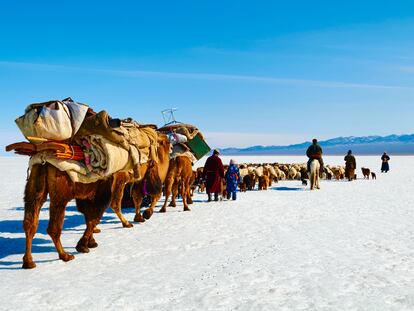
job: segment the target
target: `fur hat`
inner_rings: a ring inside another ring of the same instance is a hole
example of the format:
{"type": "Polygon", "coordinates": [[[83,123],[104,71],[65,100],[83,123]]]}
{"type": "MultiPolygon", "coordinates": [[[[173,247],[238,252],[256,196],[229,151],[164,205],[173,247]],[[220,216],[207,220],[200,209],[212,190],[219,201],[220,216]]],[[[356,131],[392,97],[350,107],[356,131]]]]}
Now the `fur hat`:
{"type": "Polygon", "coordinates": [[[230,160],[230,165],[236,165],[237,163],[237,161],[233,159],[230,160]]]}
{"type": "Polygon", "coordinates": [[[315,137],[312,141],[312,143],[316,144],[318,141],[315,137]]]}
{"type": "Polygon", "coordinates": [[[217,155],[220,154],[219,150],[218,149],[214,149],[213,151],[213,155],[217,155]]]}

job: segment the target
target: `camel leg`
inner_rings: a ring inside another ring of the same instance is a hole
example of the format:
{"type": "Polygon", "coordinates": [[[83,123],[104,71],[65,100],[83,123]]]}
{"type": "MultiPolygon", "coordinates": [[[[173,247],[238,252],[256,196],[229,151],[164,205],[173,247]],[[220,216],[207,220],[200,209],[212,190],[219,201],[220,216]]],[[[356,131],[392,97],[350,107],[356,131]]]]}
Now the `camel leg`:
{"type": "Polygon", "coordinates": [[[191,193],[190,193],[187,198],[187,203],[189,204],[193,204],[193,199],[192,201],[191,193]]]}
{"type": "Polygon", "coordinates": [[[76,249],[80,252],[89,252],[89,248],[94,248],[98,246],[93,236],[94,230],[99,223],[106,209],[109,205],[111,201],[111,192],[112,180],[106,180],[100,182],[96,187],[96,191],[93,200],[87,199],[76,199],[77,206],[79,211],[84,214],[86,225],[86,229],[82,237],[77,244],[76,249]]]}
{"type": "Polygon", "coordinates": [[[66,252],[63,247],[61,243],[60,238],[63,226],[64,219],[65,213],[65,207],[69,200],[61,200],[57,201],[51,198],[51,202],[49,210],[50,212],[50,218],[48,227],[47,232],[50,236],[53,241],[57,251],[60,259],[66,262],[74,259],[74,256],[66,252]]]}
{"type": "Polygon", "coordinates": [[[192,185],[189,185],[188,190],[187,203],[189,204],[193,204],[192,195],[193,197],[194,187],[193,189],[192,185]]]}
{"type": "Polygon", "coordinates": [[[188,206],[187,199],[189,195],[189,185],[188,187],[189,182],[184,180],[183,180],[181,184],[181,194],[184,207],[184,211],[191,211],[191,210],[188,206]]]}
{"type": "Polygon", "coordinates": [[[31,251],[32,247],[32,243],[35,233],[36,233],[39,220],[39,216],[42,203],[38,202],[35,202],[35,205],[28,211],[26,206],[25,209],[23,225],[25,233],[26,239],[26,249],[25,254],[23,258],[23,269],[31,269],[37,267],[33,260],[31,251]]]}
{"type": "Polygon", "coordinates": [[[171,201],[169,205],[171,207],[176,207],[176,200],[178,196],[178,183],[176,182],[174,182],[172,188],[172,196],[171,201]]]}
{"type": "Polygon", "coordinates": [[[86,229],[82,237],[78,242],[76,248],[77,251],[81,253],[87,253],[89,252],[89,248],[93,248],[98,246],[98,245],[94,239],[93,236],[94,227],[96,226],[97,222],[93,220],[89,219],[90,218],[86,215],[85,214],[86,229]]]}
{"type": "Polygon", "coordinates": [[[86,226],[85,233],[84,231],[82,238],[78,242],[76,246],[76,250],[81,253],[89,253],[89,248],[94,248],[98,246],[93,236],[96,227],[99,223],[106,208],[105,204],[104,206],[96,204],[96,202],[91,200],[76,200],[76,204],[80,212],[84,214],[86,226]]]}
{"type": "Polygon", "coordinates": [[[74,256],[66,252],[62,246],[60,238],[63,226],[66,205],[74,196],[74,185],[66,174],[57,170],[57,169],[51,166],[48,166],[47,173],[47,183],[49,191],[50,202],[49,211],[49,222],[47,232],[52,239],[60,259],[66,262],[74,259],[74,256]]]}
{"type": "Polygon", "coordinates": [[[150,219],[153,214],[154,209],[161,196],[161,193],[157,194],[156,194],[152,196],[151,197],[151,204],[149,208],[144,211],[144,215],[143,215],[145,219],[150,219]]]}
{"type": "Polygon", "coordinates": [[[141,184],[139,183],[135,183],[132,190],[132,197],[134,202],[135,210],[135,214],[134,221],[137,222],[145,222],[145,218],[141,215],[140,209],[143,199],[143,195],[141,191],[140,192],[141,184]]]}
{"type": "Polygon", "coordinates": [[[77,205],[79,210],[83,213],[85,218],[86,228],[82,237],[78,242],[76,246],[76,250],[81,253],[88,253],[89,251],[89,243],[91,239],[91,246],[93,247],[97,247],[97,244],[93,238],[93,231],[97,224],[97,222],[92,220],[91,213],[87,210],[95,208],[92,205],[92,201],[88,200],[77,200],[77,205]]]}
{"type": "Polygon", "coordinates": [[[169,197],[171,193],[173,184],[173,178],[167,178],[165,182],[165,188],[164,186],[165,194],[165,201],[162,207],[159,211],[161,213],[165,213],[168,202],[169,197]]]}
{"type": "Polygon", "coordinates": [[[25,203],[25,208],[23,224],[26,238],[26,247],[25,254],[23,258],[23,268],[28,269],[35,268],[36,264],[33,260],[31,252],[32,246],[32,242],[38,226],[40,210],[47,197],[46,178],[46,170],[39,165],[35,165],[32,169],[30,176],[25,188],[25,195],[24,199],[25,203]]]}
{"type": "Polygon", "coordinates": [[[116,179],[116,177],[113,186],[111,207],[118,217],[121,222],[123,227],[125,228],[129,228],[133,227],[133,223],[132,225],[123,215],[121,211],[121,207],[123,194],[124,193],[125,183],[123,179],[116,179]]]}

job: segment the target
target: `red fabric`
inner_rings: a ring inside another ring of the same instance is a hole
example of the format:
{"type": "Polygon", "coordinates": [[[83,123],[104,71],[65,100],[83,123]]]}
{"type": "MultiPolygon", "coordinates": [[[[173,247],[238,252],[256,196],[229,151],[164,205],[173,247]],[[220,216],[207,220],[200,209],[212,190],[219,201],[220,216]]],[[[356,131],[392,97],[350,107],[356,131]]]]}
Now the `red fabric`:
{"type": "Polygon", "coordinates": [[[224,178],[224,170],[222,162],[220,158],[216,155],[211,155],[207,160],[204,167],[203,173],[203,177],[206,181],[206,187],[207,193],[217,193],[221,192],[222,188],[222,178],[224,178]]]}
{"type": "Polygon", "coordinates": [[[311,157],[309,158],[314,159],[320,159],[321,158],[321,154],[313,154],[309,156],[311,157]]]}

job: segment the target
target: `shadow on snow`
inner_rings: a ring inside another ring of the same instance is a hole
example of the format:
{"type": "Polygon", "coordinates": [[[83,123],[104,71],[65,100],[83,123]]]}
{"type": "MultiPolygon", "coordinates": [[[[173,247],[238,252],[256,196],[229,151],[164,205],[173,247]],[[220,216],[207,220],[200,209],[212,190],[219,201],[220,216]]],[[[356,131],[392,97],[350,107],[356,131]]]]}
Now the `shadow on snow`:
{"type": "Polygon", "coordinates": [[[274,190],[279,191],[302,191],[306,188],[300,187],[273,187],[270,189],[274,190]]]}
{"type": "MultiPolygon", "coordinates": [[[[24,236],[14,237],[10,237],[0,236],[0,260],[11,255],[23,255],[25,250],[25,242],[26,240],[24,236]]],[[[78,213],[73,215],[65,215],[65,217],[62,234],[66,231],[76,231],[83,232],[85,227],[85,220],[83,214],[78,213]],[[78,228],[79,226],[83,226],[83,228],[78,228]]],[[[32,254],[55,252],[55,246],[50,238],[36,237],[33,239],[32,250],[32,254]]],[[[11,234],[17,234],[24,235],[23,222],[22,220],[0,220],[0,234],[6,233],[11,234]]],[[[47,235],[46,229],[47,230],[49,219],[40,219],[36,233],[39,234],[47,235]]],[[[21,261],[0,261],[0,267],[6,267],[21,263],[21,261]]],[[[112,223],[114,217],[103,216],[101,220],[101,224],[108,223],[112,223]]],[[[66,211],[77,211],[76,206],[68,206],[66,211]]],[[[15,269],[10,267],[8,268],[0,268],[1,269],[15,269]]]]}

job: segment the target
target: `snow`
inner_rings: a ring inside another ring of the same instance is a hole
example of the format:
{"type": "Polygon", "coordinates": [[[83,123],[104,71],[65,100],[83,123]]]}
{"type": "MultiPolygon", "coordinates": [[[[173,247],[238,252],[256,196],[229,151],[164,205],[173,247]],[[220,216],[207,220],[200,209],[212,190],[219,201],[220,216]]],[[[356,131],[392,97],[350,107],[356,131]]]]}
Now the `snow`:
{"type": "MultiPolygon", "coordinates": [[[[33,256],[38,268],[31,270],[21,270],[25,239],[22,227],[23,210],[22,195],[26,178],[27,158],[16,157],[0,158],[0,300],[0,310],[98,310],[107,309],[142,310],[414,310],[414,294],[414,157],[392,157],[388,174],[380,174],[378,157],[357,157],[358,167],[369,167],[377,172],[377,180],[358,180],[354,182],[321,181],[321,190],[311,192],[303,187],[299,181],[287,181],[276,184],[268,191],[255,191],[237,194],[239,200],[207,203],[205,194],[196,194],[192,212],[183,212],[181,203],[164,214],[155,213],[151,220],[127,230],[123,228],[113,212],[109,211],[105,214],[101,226],[102,232],[94,236],[100,246],[87,254],[78,254],[74,248],[84,229],[83,216],[77,212],[73,201],[68,205],[62,238],[62,242],[67,251],[75,254],[75,260],[67,263],[58,260],[52,241],[46,233],[48,218],[48,202],[42,208],[39,227],[33,244],[33,256]]],[[[305,157],[240,157],[236,157],[238,162],[271,162],[288,163],[305,162],[305,157]]],[[[325,164],[343,164],[343,157],[325,157],[325,164]]],[[[125,214],[128,219],[133,220],[133,209],[126,209],[125,214]]],[[[231,157],[223,157],[225,164],[231,157]]]]}

